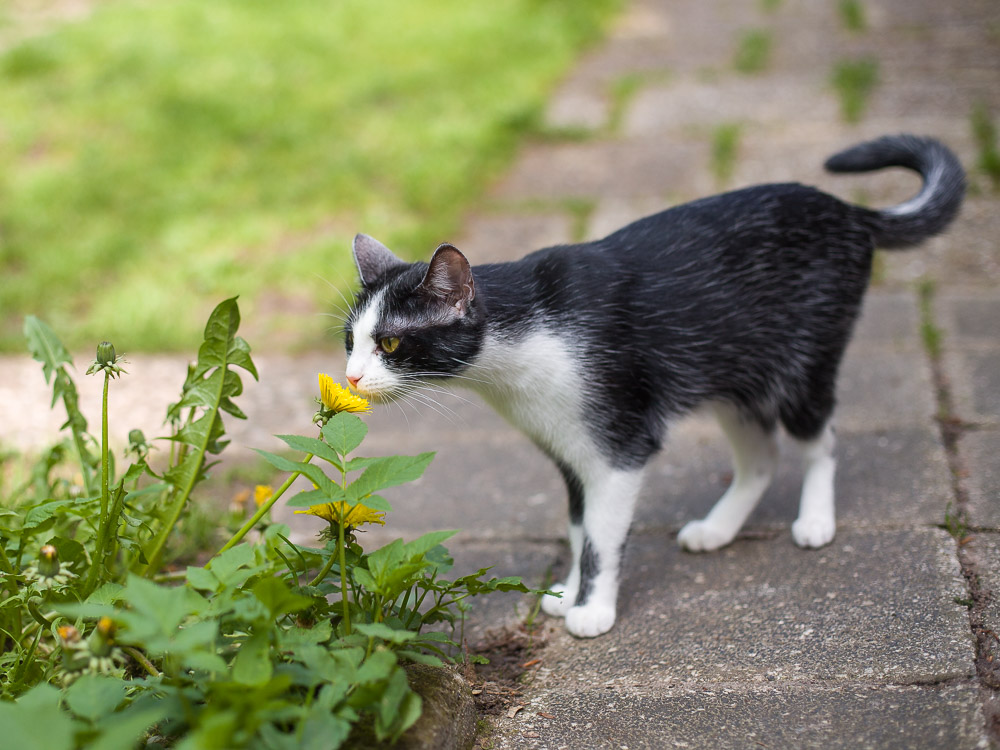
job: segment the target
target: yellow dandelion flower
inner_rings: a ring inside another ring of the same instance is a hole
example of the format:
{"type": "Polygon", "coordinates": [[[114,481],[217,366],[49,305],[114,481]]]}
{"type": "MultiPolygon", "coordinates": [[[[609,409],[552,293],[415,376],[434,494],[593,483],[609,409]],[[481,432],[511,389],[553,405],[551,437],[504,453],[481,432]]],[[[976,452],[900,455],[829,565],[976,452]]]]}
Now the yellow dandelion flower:
{"type": "Polygon", "coordinates": [[[371,411],[368,401],[361,397],[353,394],[326,374],[320,373],[318,378],[322,403],[325,408],[336,413],[342,412],[367,413],[371,411]]]}
{"type": "Polygon", "coordinates": [[[269,485],[256,485],[254,492],[254,500],[256,507],[260,508],[263,505],[273,496],[274,492],[273,488],[269,485]]]}
{"type": "Polygon", "coordinates": [[[324,519],[333,524],[339,524],[341,520],[341,514],[347,514],[344,519],[345,527],[356,528],[364,524],[374,524],[385,525],[385,512],[374,510],[360,503],[348,508],[346,501],[339,501],[324,504],[314,505],[305,510],[296,510],[295,514],[310,514],[324,519]]]}

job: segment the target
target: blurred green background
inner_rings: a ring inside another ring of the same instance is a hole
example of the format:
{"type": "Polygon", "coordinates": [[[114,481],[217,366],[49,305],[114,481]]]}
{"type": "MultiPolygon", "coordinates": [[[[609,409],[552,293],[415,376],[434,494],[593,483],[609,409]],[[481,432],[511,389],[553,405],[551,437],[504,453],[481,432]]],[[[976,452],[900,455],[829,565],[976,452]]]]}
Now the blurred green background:
{"type": "Polygon", "coordinates": [[[358,230],[373,234],[409,258],[426,257],[438,241],[452,237],[462,217],[509,162],[519,141],[538,133],[545,98],[585,45],[600,37],[618,3],[614,0],[509,0],[482,3],[453,0],[33,0],[8,0],[0,6],[0,350],[23,352],[22,317],[29,312],[47,320],[72,348],[89,348],[102,339],[112,339],[120,351],[189,349],[197,344],[206,315],[220,299],[239,294],[248,339],[254,347],[291,349],[321,345],[335,321],[318,313],[332,310],[355,281],[349,241],[358,230]]]}

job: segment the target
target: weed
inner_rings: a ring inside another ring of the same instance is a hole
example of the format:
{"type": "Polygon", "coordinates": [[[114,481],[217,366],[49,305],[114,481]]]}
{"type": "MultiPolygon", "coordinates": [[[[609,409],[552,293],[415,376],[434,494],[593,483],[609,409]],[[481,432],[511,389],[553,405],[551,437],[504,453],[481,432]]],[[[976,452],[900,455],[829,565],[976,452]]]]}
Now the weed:
{"type": "Polygon", "coordinates": [[[847,123],[856,123],[863,117],[870,95],[878,84],[879,72],[878,62],[873,57],[859,60],[837,62],[830,77],[831,84],[839,97],[842,117],[847,123]]]}
{"type": "Polygon", "coordinates": [[[933,302],[936,289],[934,281],[930,279],[925,279],[918,286],[918,295],[920,303],[921,331],[921,337],[925,349],[932,360],[940,359],[942,343],[942,330],[934,323],[933,312],[933,302]]]}
{"type": "Polygon", "coordinates": [[[126,374],[113,346],[103,342],[89,371],[104,380],[100,439],[91,435],[77,405],[77,389],[69,374],[72,359],[50,327],[33,317],[24,326],[30,349],[67,413],[66,439],[34,467],[30,485],[5,501],[0,517],[0,720],[7,740],[17,746],[122,747],[143,744],[175,747],[301,747],[305,737],[321,737],[310,745],[339,748],[358,724],[370,726],[377,741],[395,741],[421,714],[421,698],[410,689],[403,665],[410,662],[441,666],[459,646],[440,626],[459,624],[467,598],[495,591],[534,593],[515,578],[486,579],[487,568],[449,581],[452,561],[442,543],[456,532],[442,530],[366,552],[353,532],[365,523],[383,524],[390,505],[377,493],[420,477],[434,455],[353,457],[368,431],[358,415],[368,404],[320,376],[319,437],[279,436],[300,460],[261,451],[263,458],[289,478],[276,492],[260,487],[258,511],[203,565],[175,566],[176,534],[190,514],[210,467],[226,445],[223,417],[245,418],[234,400],[243,391],[239,371],[258,376],[247,343],[237,335],[240,315],[234,298],[215,307],[177,403],[167,409],[171,448],[168,467],[158,473],[146,461],[150,447],[139,430],[129,434],[130,466],[118,472],[109,455],[108,403],[114,379],[126,374]],[[291,543],[287,526],[267,521],[270,510],[301,474],[314,485],[288,502],[329,522],[316,548],[291,543]],[[61,478],[69,466],[78,470],[78,481],[61,478]],[[254,544],[242,541],[254,529],[260,532],[254,544]]]}
{"type": "Polygon", "coordinates": [[[738,42],[733,64],[737,71],[746,74],[758,73],[766,69],[770,63],[772,48],[772,37],[767,31],[754,29],[744,32],[738,42]]]}
{"type": "Polygon", "coordinates": [[[739,123],[726,123],[718,126],[712,131],[711,154],[711,170],[717,181],[721,184],[728,182],[732,175],[739,152],[740,145],[743,129],[739,123]]]}
{"type": "Polygon", "coordinates": [[[861,0],[839,0],[838,6],[838,10],[842,26],[847,30],[853,32],[859,32],[864,31],[867,27],[867,18],[865,8],[861,0]]]}
{"type": "Polygon", "coordinates": [[[991,181],[994,190],[1000,190],[1000,151],[997,146],[997,130],[987,107],[984,103],[980,102],[973,109],[970,118],[972,132],[978,151],[977,166],[991,181]]]}

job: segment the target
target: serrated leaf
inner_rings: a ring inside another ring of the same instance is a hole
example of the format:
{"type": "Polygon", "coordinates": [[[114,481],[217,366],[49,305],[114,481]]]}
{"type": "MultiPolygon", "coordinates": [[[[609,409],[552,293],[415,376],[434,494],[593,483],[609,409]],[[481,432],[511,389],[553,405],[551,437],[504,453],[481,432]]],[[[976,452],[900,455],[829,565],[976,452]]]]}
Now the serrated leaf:
{"type": "Polygon", "coordinates": [[[324,441],[328,443],[332,449],[342,456],[345,456],[357,448],[367,434],[369,428],[359,417],[349,412],[341,412],[333,416],[322,429],[321,433],[324,441]]]}
{"type": "Polygon", "coordinates": [[[308,507],[328,502],[326,494],[320,490],[316,489],[301,492],[286,501],[286,505],[292,507],[308,507]]]}
{"type": "Polygon", "coordinates": [[[98,588],[87,598],[86,602],[90,604],[105,605],[112,605],[119,600],[121,593],[124,589],[124,586],[115,582],[107,582],[98,588]]]}
{"type": "Polygon", "coordinates": [[[85,674],[67,688],[64,695],[64,700],[71,711],[78,716],[91,721],[95,721],[105,715],[111,713],[121,704],[125,697],[125,684],[119,679],[109,676],[85,674]]]}
{"type": "Polygon", "coordinates": [[[299,472],[304,464],[274,453],[269,452],[261,449],[255,449],[257,453],[270,463],[274,467],[282,471],[289,472],[299,472]]]}
{"type": "Polygon", "coordinates": [[[42,364],[44,377],[47,384],[51,381],[53,374],[64,364],[72,364],[72,359],[59,338],[47,324],[33,315],[26,315],[24,322],[23,332],[26,339],[28,349],[34,359],[42,364]]]}
{"type": "Polygon", "coordinates": [[[47,683],[41,683],[22,695],[16,703],[8,702],[0,702],[0,725],[5,748],[45,748],[45,750],[71,750],[74,746],[74,727],[71,718],[59,708],[60,691],[47,683]]]}
{"type": "Polygon", "coordinates": [[[284,442],[292,448],[306,453],[310,453],[320,458],[328,461],[339,467],[342,466],[342,460],[335,450],[322,440],[315,438],[293,435],[276,435],[276,437],[284,442]]]}
{"type": "Polygon", "coordinates": [[[219,580],[210,569],[199,567],[188,566],[186,570],[186,576],[188,583],[197,589],[215,592],[219,586],[219,580]]]}
{"type": "Polygon", "coordinates": [[[266,628],[253,633],[241,646],[233,662],[232,673],[233,680],[242,684],[252,686],[262,686],[269,681],[273,673],[273,667],[270,656],[269,643],[269,632],[266,628]]]}
{"type": "Polygon", "coordinates": [[[390,456],[373,460],[359,477],[347,487],[347,496],[349,501],[363,500],[367,496],[381,490],[415,480],[422,475],[434,456],[434,452],[428,452],[413,456],[390,456]]]}
{"type": "Polygon", "coordinates": [[[413,662],[434,667],[443,667],[444,663],[440,658],[431,654],[408,650],[397,650],[399,656],[413,662]]]}
{"type": "Polygon", "coordinates": [[[310,597],[303,596],[292,592],[281,578],[270,576],[262,578],[253,585],[252,592],[267,608],[272,619],[277,619],[287,614],[305,609],[313,605],[315,601],[310,597]]]}
{"type": "Polygon", "coordinates": [[[354,626],[357,631],[369,637],[378,638],[394,644],[400,644],[408,642],[418,637],[416,632],[407,630],[395,629],[383,623],[359,623],[354,626]]]}
{"type": "Polygon", "coordinates": [[[157,704],[144,704],[137,708],[134,703],[126,709],[106,717],[96,725],[101,734],[94,740],[88,742],[87,750],[118,750],[135,746],[149,728],[167,717],[168,707],[161,702],[157,704]]]}
{"type": "Polygon", "coordinates": [[[458,533],[458,530],[447,530],[443,531],[436,531],[425,534],[409,542],[404,545],[404,553],[409,559],[416,555],[423,555],[458,533]]]}

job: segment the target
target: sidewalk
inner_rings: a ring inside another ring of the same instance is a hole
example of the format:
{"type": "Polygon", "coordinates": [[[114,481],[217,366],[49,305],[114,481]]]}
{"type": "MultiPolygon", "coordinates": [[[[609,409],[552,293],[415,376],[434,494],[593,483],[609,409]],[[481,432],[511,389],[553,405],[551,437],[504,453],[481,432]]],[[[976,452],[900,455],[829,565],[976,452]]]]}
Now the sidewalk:
{"type": "MultiPolygon", "coordinates": [[[[625,560],[618,623],[610,634],[584,642],[566,635],[560,622],[541,618],[537,646],[525,660],[522,695],[477,743],[484,748],[1000,748],[1000,439],[1000,195],[977,173],[962,215],[950,232],[917,250],[882,256],[860,326],[843,367],[839,397],[838,536],[822,551],[799,550],[790,539],[802,472],[793,450],[784,452],[781,473],[736,543],[721,551],[700,556],[679,551],[675,536],[682,523],[704,514],[724,490],[731,472],[725,442],[712,423],[696,416],[679,425],[649,470],[625,560]],[[941,526],[964,511],[969,524],[960,544],[941,526]],[[926,345],[928,326],[940,331],[941,352],[934,357],[926,345]]],[[[761,181],[796,180],[878,206],[900,202],[914,193],[917,182],[905,173],[833,178],[821,172],[824,159],[838,149],[873,136],[904,131],[936,136],[953,147],[968,167],[978,160],[969,117],[978,102],[1000,118],[1000,40],[995,0],[865,0],[867,30],[845,31],[832,1],[632,0],[608,40],[585,57],[555,95],[547,114],[549,126],[582,136],[530,144],[461,237],[452,238],[474,263],[515,258],[543,245],[595,237],[667,205],[761,181]],[[878,59],[878,85],[859,124],[844,124],[829,78],[838,61],[878,59]],[[770,38],[769,65],[754,74],[734,69],[737,47],[750,29],[770,38]],[[736,158],[713,162],[713,138],[724,125],[739,133],[736,158]]],[[[435,529],[462,528],[449,547],[462,571],[496,563],[496,575],[519,575],[536,585],[568,564],[565,491],[555,468],[486,407],[465,393],[442,399],[441,413],[381,408],[371,418],[366,452],[439,453],[422,481],[386,495],[395,506],[388,529],[369,534],[411,537],[435,529]]],[[[274,433],[299,432],[311,413],[316,371],[341,373],[342,354],[255,356],[262,382],[245,382],[247,422],[228,421],[231,457],[250,456],[248,448],[278,449],[274,433]]],[[[186,363],[170,357],[136,356],[112,397],[111,422],[158,433],[158,419],[184,378],[186,363]]],[[[38,446],[60,426],[37,419],[48,398],[36,364],[0,358],[0,414],[5,442],[38,446]]],[[[507,594],[473,610],[469,642],[526,616],[532,602],[507,594]]],[[[310,535],[309,519],[294,517],[297,534],[310,535]]],[[[84,409],[96,416],[96,397],[83,392],[84,409]]]]}

